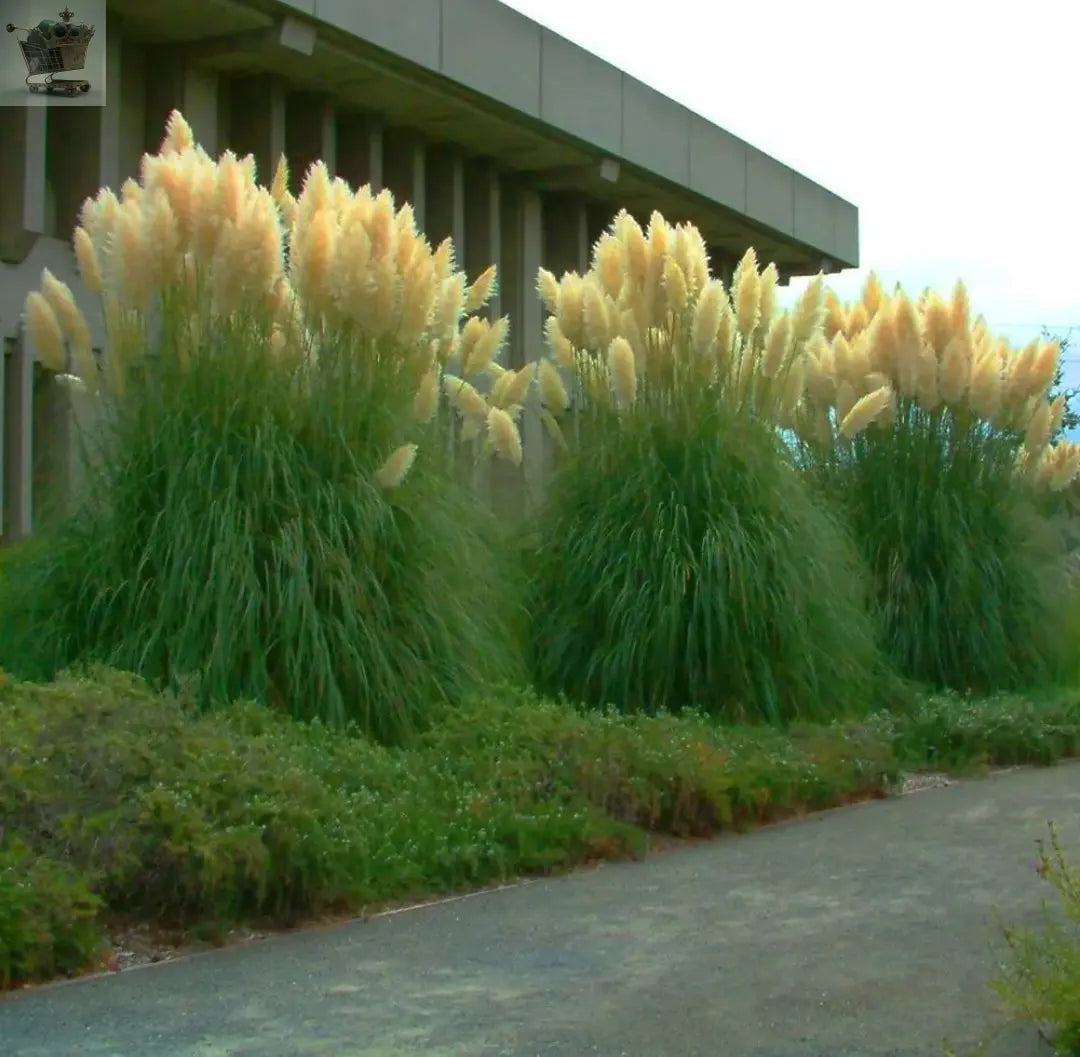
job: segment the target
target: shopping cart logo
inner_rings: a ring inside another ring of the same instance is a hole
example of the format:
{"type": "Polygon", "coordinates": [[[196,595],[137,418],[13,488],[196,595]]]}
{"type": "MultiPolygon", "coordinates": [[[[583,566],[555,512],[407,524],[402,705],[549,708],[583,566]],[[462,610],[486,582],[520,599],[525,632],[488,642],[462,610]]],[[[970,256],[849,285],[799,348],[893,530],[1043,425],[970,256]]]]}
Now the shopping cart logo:
{"type": "Polygon", "coordinates": [[[27,72],[25,82],[29,92],[55,94],[73,97],[91,90],[91,82],[84,78],[61,77],[57,75],[85,70],[87,52],[95,34],[95,26],[75,21],[75,14],[66,7],[59,14],[59,21],[44,19],[35,26],[24,27],[6,23],[7,33],[21,33],[26,35],[17,39],[27,72]]]}

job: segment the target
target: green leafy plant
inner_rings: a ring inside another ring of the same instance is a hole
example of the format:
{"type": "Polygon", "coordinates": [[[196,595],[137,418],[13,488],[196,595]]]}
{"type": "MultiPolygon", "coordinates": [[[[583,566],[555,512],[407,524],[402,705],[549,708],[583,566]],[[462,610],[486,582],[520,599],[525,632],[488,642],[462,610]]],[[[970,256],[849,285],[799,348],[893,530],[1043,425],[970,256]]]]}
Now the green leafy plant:
{"type": "Polygon", "coordinates": [[[1055,1052],[1063,1057],[1076,1057],[1080,1052],[1080,874],[1064,853],[1055,826],[1050,824],[1049,848],[1040,841],[1038,873],[1054,888],[1060,903],[1058,914],[1047,912],[1043,929],[1036,931],[1002,927],[1011,954],[1005,971],[994,983],[994,988],[1013,1015],[1041,1026],[1051,1037],[1055,1052]]]}

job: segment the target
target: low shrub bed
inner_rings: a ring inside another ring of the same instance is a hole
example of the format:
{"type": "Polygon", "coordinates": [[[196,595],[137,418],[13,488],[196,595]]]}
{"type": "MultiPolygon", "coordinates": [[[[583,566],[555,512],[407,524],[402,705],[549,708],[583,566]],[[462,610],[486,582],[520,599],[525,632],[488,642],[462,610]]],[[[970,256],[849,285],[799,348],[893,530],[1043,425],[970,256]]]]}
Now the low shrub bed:
{"type": "Polygon", "coordinates": [[[221,929],[241,921],[288,925],[324,913],[350,913],[396,900],[472,887],[594,859],[641,854],[649,832],[697,838],[819,808],[887,794],[905,768],[980,763],[1047,762],[1076,749],[1080,736],[1080,695],[974,702],[946,695],[918,704],[906,715],[874,715],[869,721],[778,728],[722,727],[700,715],[631,716],[587,711],[506,688],[436,714],[436,721],[409,749],[395,749],[315,723],[301,724],[253,703],[202,713],[194,700],[154,692],[133,676],[99,669],[46,684],[7,682],[0,692],[0,980],[6,986],[78,972],[107,947],[105,920],[151,921],[184,929],[221,929]]]}

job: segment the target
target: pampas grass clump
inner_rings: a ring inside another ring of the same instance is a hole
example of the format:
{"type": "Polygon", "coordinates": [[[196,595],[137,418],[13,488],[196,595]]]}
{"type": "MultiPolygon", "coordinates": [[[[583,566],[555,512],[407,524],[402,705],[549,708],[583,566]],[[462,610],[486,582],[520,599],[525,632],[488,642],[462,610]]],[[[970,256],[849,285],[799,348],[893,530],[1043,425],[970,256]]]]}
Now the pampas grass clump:
{"type": "Polygon", "coordinates": [[[807,348],[822,329],[821,283],[791,312],[776,311],[776,267],[761,269],[751,251],[740,265],[730,290],[710,275],[701,233],[654,214],[646,231],[623,212],[597,244],[587,275],[539,273],[537,286],[547,308],[548,363],[540,367],[542,418],[563,457],[536,522],[530,556],[533,676],[542,688],[588,703],[649,712],[693,706],[732,721],[824,718],[861,711],[875,699],[880,671],[859,564],[841,529],[814,500],[793,466],[780,432],[798,421],[804,397],[807,348]]]}
{"type": "MultiPolygon", "coordinates": [[[[388,192],[354,191],[316,163],[296,199],[287,193],[283,167],[270,189],[258,185],[251,158],[208,158],[179,114],[173,114],[160,153],[144,157],[141,179],[87,202],[74,241],[83,281],[102,298],[109,352],[98,361],[68,289],[48,274],[26,304],[32,337],[50,367],[73,374],[95,424],[85,438],[88,481],[75,510],[6,562],[1,577],[2,665],[13,673],[47,677],[69,664],[97,660],[167,683],[194,680],[206,704],[249,696],[301,718],[356,725],[383,741],[405,741],[435,703],[518,673],[518,615],[509,567],[497,545],[498,527],[442,466],[462,386],[493,382],[507,324],[475,318],[495,286],[491,268],[471,286],[455,267],[450,241],[433,250],[388,192]]],[[[521,447],[514,423],[498,420],[487,450],[514,458],[521,447]]]]}

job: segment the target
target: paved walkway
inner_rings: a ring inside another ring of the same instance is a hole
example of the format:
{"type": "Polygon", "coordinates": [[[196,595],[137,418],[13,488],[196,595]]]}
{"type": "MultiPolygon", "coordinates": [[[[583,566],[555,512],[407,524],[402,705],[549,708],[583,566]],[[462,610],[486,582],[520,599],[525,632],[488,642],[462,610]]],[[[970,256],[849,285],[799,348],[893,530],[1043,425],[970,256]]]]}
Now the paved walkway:
{"type": "MultiPolygon", "coordinates": [[[[1021,771],[851,808],[688,849],[360,923],[289,935],[145,969],[0,998],[0,1055],[10,1057],[703,1057],[941,1057],[943,1036],[968,1045],[992,1024],[995,1006],[985,987],[999,946],[990,911],[997,905],[1015,922],[1034,921],[1045,888],[1034,874],[1035,842],[1054,818],[1066,843],[1080,855],[1080,764],[1039,771],[1021,771]]],[[[1027,1057],[1042,1053],[1033,1031],[1024,1029],[1001,1039],[993,1052],[1027,1057]]]]}

